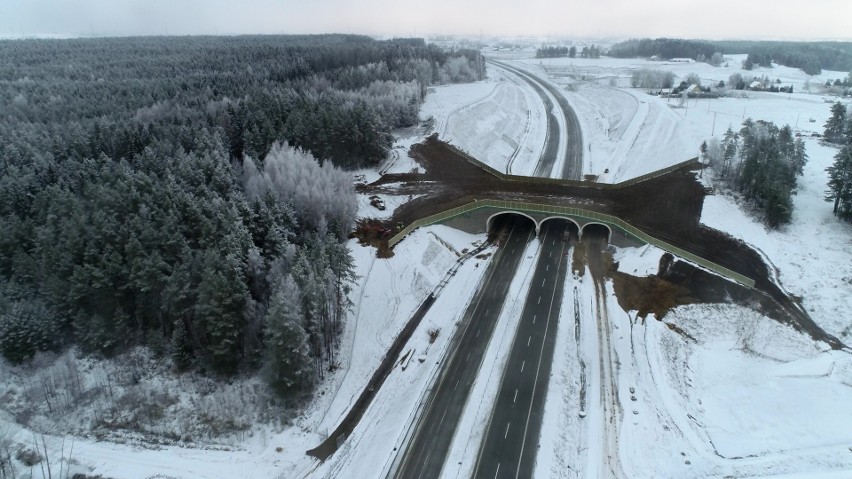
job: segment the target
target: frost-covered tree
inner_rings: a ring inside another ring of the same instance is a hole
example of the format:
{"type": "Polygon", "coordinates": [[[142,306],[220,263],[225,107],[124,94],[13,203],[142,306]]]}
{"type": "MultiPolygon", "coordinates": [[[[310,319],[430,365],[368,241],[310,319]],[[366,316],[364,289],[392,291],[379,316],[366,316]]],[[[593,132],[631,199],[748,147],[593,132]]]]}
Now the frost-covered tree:
{"type": "Polygon", "coordinates": [[[689,73],[691,74],[688,74],[684,81],[685,81],[687,85],[691,85],[694,84],[700,86],[701,86],[701,80],[698,74],[694,73],[689,73]]]}
{"type": "Polygon", "coordinates": [[[356,214],[353,188],[350,175],[328,163],[320,165],[310,153],[291,147],[286,142],[274,145],[263,161],[262,170],[257,169],[253,162],[247,161],[244,172],[244,184],[249,198],[255,200],[268,193],[272,193],[280,200],[291,204],[296,211],[300,211],[307,223],[315,228],[322,224],[328,224],[341,240],[351,228],[356,214]]]}
{"type": "Polygon", "coordinates": [[[59,324],[41,299],[35,298],[22,299],[12,303],[0,311],[0,352],[7,359],[13,363],[19,363],[31,357],[40,351],[46,351],[52,349],[59,343],[59,324]]]}

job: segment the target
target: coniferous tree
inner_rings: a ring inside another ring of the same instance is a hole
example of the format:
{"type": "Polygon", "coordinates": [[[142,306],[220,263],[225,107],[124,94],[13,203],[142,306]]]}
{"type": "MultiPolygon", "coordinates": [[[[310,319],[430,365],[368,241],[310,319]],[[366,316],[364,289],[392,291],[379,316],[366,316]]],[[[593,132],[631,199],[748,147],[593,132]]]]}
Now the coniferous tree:
{"type": "Polygon", "coordinates": [[[189,335],[183,321],[177,321],[174,326],[170,343],[171,358],[175,366],[178,370],[187,370],[192,364],[194,355],[191,344],[189,335]]]}
{"type": "Polygon", "coordinates": [[[241,343],[244,320],[243,314],[248,297],[248,292],[243,279],[245,267],[233,253],[220,254],[208,252],[198,288],[198,302],[195,308],[195,313],[201,344],[209,355],[212,368],[219,374],[234,374],[242,358],[241,343]]]}
{"type": "Polygon", "coordinates": [[[764,219],[769,226],[778,227],[791,221],[793,210],[792,195],[796,188],[797,176],[801,174],[807,161],[804,144],[800,139],[794,139],[792,131],[788,125],[780,128],[769,122],[747,120],[743,122],[743,126],[738,134],[729,127],[725,133],[720,148],[720,162],[711,164],[723,180],[731,179],[738,190],[744,195],[746,200],[758,207],[764,213],[764,219]]]}
{"type": "Polygon", "coordinates": [[[19,363],[31,357],[40,351],[46,351],[54,348],[58,344],[59,325],[44,303],[41,299],[23,298],[1,309],[0,310],[0,352],[7,359],[13,363],[19,363]]]}
{"type": "Polygon", "coordinates": [[[852,145],[847,144],[842,147],[835,156],[835,161],[827,170],[829,174],[828,191],[825,197],[826,201],[833,201],[833,214],[840,218],[848,221],[852,220],[852,145]]]}
{"type": "Polygon", "coordinates": [[[290,397],[308,391],[312,385],[314,377],[308,342],[308,336],[302,324],[303,318],[300,299],[301,293],[295,281],[288,275],[277,287],[271,298],[264,329],[264,341],[265,347],[263,372],[272,389],[282,397],[290,397]]]}
{"type": "Polygon", "coordinates": [[[845,134],[848,127],[847,122],[847,113],[846,108],[841,102],[837,102],[831,106],[831,117],[826,122],[823,136],[828,141],[834,143],[842,143],[845,139],[845,134]]]}
{"type": "Polygon", "coordinates": [[[736,132],[729,126],[724,135],[722,146],[722,155],[723,159],[721,171],[721,177],[727,179],[731,175],[734,170],[733,165],[733,160],[737,157],[739,146],[739,134],[736,132]]]}

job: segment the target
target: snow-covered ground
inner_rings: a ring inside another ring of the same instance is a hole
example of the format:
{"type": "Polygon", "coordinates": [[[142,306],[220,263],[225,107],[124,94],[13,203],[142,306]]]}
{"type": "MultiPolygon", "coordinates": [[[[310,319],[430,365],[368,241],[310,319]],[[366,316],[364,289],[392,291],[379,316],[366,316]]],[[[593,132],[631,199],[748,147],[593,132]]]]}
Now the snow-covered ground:
{"type": "MultiPolygon", "coordinates": [[[[617,441],[621,466],[627,477],[849,477],[852,473],[852,364],[847,353],[826,351],[825,346],[750,310],[731,305],[696,305],[678,308],[664,318],[696,339],[687,339],[653,318],[637,322],[634,312],[620,311],[610,286],[607,307],[613,327],[611,340],[618,360],[617,381],[622,414],[617,441]]],[[[318,444],[348,410],[392,341],[419,303],[442,279],[464,249],[472,249],[485,235],[467,235],[441,225],[418,229],[397,246],[393,259],[376,259],[374,250],[350,242],[359,278],[351,299],[355,304],[343,331],[339,369],[325,380],[311,406],[281,433],[260,425],[234,448],[204,449],[112,443],[77,437],[69,453],[69,438],[45,436],[54,473],[62,456],[72,456],[77,471],[123,478],[172,477],[382,477],[423,400],[453,330],[485,268],[483,260],[471,259],[458,270],[406,347],[414,358],[406,369],[395,368],[356,429],[339,452],[322,465],[303,453],[318,444]],[[441,329],[436,342],[429,344],[427,330],[441,329]]],[[[694,157],[700,143],[749,117],[789,124],[804,135],[809,159],[794,202],[793,223],[780,231],[767,231],[729,196],[708,196],[701,222],[746,240],[765,254],[786,290],[799,296],[816,322],[848,343],[852,342],[852,240],[852,227],[831,217],[831,205],[822,201],[828,167],[836,150],[807,136],[821,131],[830,109],[815,85],[846,74],[830,71],[809,80],[813,93],[802,93],[808,75],[789,68],[757,69],[748,75],[769,75],[795,87],[795,94],[748,93],[745,97],[690,101],[682,106],[629,87],[630,74],[639,67],[672,70],[679,79],[696,72],[705,82],[725,80],[740,68],[736,57],[720,68],[694,63],[665,63],[601,58],[597,60],[569,59],[516,62],[563,88],[579,116],[587,146],[583,173],[601,175],[599,181],[615,182],[694,157]]],[[[500,171],[526,172],[538,159],[545,132],[540,98],[514,76],[490,70],[486,82],[431,88],[421,116],[435,120],[430,132],[408,132],[397,143],[383,171],[404,172],[418,167],[406,154],[410,145],[432,131],[500,171]]],[[[579,441],[594,416],[578,417],[579,344],[573,337],[573,283],[568,280],[555,355],[536,472],[538,477],[578,477],[594,450],[579,441]]],[[[446,477],[465,476],[486,416],[487,401],[466,412],[451,452],[446,477]]],[[[473,394],[493,395],[502,352],[511,337],[513,309],[507,309],[501,319],[473,394]]],[[[648,247],[616,250],[620,270],[638,276],[655,272],[661,251],[648,247]]],[[[0,416],[0,438],[31,445],[34,434],[15,425],[12,417],[0,416]]],[[[383,197],[388,209],[380,213],[363,197],[359,206],[360,216],[389,215],[405,198],[383,197]]],[[[594,295],[590,277],[580,277],[578,289],[584,311],[594,295]]],[[[378,171],[364,171],[367,182],[377,179],[378,171]]],[[[35,466],[32,477],[46,476],[35,466]]]]}
{"type": "Polygon", "coordinates": [[[431,88],[421,111],[421,117],[434,121],[434,131],[439,134],[439,138],[458,147],[469,154],[499,171],[515,173],[518,166],[524,173],[527,165],[535,166],[546,137],[546,124],[539,120],[545,115],[543,103],[534,90],[515,75],[498,68],[489,67],[487,80],[465,85],[448,85],[431,88]]]}

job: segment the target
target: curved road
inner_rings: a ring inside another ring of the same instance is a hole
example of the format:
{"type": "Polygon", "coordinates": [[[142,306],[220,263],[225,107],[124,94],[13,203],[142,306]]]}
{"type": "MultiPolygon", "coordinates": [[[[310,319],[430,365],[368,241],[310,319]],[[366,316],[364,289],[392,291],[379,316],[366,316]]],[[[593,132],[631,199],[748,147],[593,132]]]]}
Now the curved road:
{"type": "Polygon", "coordinates": [[[558,150],[560,130],[558,122],[553,112],[553,103],[550,96],[554,98],[562,112],[564,118],[566,141],[566,148],[562,171],[558,174],[561,179],[582,180],[582,158],[583,150],[582,137],[578,118],[573,109],[558,89],[548,82],[529,72],[495,60],[487,60],[488,62],[513,73],[521,78],[531,86],[541,98],[548,113],[547,139],[543,153],[533,176],[550,177],[558,155],[558,150]]]}

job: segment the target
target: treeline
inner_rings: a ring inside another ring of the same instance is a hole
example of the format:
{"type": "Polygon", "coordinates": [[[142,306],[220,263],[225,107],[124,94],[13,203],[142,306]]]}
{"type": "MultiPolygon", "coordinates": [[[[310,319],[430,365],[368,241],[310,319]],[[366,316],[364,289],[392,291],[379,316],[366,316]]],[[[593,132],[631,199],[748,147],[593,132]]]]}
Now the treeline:
{"type": "Polygon", "coordinates": [[[823,138],[828,142],[836,145],[840,148],[834,158],[834,163],[827,170],[829,174],[828,190],[825,197],[826,201],[833,202],[833,214],[838,217],[847,221],[852,221],[852,115],[842,103],[838,102],[831,107],[831,116],[826,123],[823,138]]]}
{"type": "Polygon", "coordinates": [[[679,58],[689,58],[718,65],[722,54],[746,54],[747,58],[744,63],[744,68],[751,69],[756,66],[770,67],[773,62],[802,70],[810,75],[819,74],[823,69],[847,72],[852,71],[852,42],[796,42],[774,41],[707,41],[663,38],[647,39],[633,39],[615,44],[609,49],[609,55],[617,58],[650,57],[657,55],[664,59],[679,58]]]}
{"type": "Polygon", "coordinates": [[[576,55],[576,47],[566,47],[563,46],[559,47],[543,47],[536,50],[535,58],[559,58],[569,56],[573,59],[576,55]]]}
{"type": "Polygon", "coordinates": [[[25,361],[38,352],[75,344],[88,353],[108,356],[145,344],[180,369],[193,368],[228,375],[262,370],[277,391],[286,395],[305,393],[335,362],[337,338],[349,301],[353,262],[344,242],[355,218],[355,202],[351,176],[340,168],[379,162],[390,145],[390,128],[413,124],[427,85],[436,82],[473,80],[482,74],[477,52],[444,52],[419,40],[376,41],[361,36],[298,36],[294,37],[158,38],[11,41],[0,44],[0,237],[0,353],[13,362],[25,361]]]}
{"type": "MultiPolygon", "coordinates": [[[[561,46],[559,47],[543,47],[536,50],[536,58],[559,58],[566,57],[573,58],[577,57],[578,53],[576,46],[567,47],[561,46]]],[[[601,58],[602,50],[594,44],[590,46],[584,46],[578,55],[582,58],[601,58]]]]}
{"type": "Polygon", "coordinates": [[[192,132],[200,127],[225,130],[230,156],[263,157],[275,141],[286,139],[291,145],[309,150],[321,161],[330,160],[342,167],[373,165],[385,157],[391,145],[390,130],[413,124],[427,86],[434,83],[463,82],[481,78],[484,66],[477,51],[446,51],[417,39],[378,41],[355,35],[287,36],[283,37],[194,37],[178,39],[156,38],[5,41],[0,48],[0,101],[5,115],[21,123],[46,121],[69,126],[52,132],[60,146],[94,158],[98,145],[111,159],[130,157],[165,137],[177,137],[185,150],[195,149],[192,132]]]}
{"type": "Polygon", "coordinates": [[[852,71],[852,42],[793,42],[771,41],[720,41],[715,43],[726,53],[733,53],[748,54],[745,68],[756,65],[771,67],[772,62],[794,68],[798,68],[811,75],[819,74],[823,69],[847,72],[852,71]]]}
{"type": "Polygon", "coordinates": [[[797,177],[801,175],[807,160],[804,143],[801,139],[795,138],[789,125],[779,128],[773,123],[760,120],[756,121],[747,119],[738,133],[729,127],[721,143],[717,141],[702,145],[702,151],[708,158],[712,167],[721,181],[730,184],[763,214],[764,220],[770,227],[776,228],[791,221],[792,215],[792,194],[796,191],[797,177]]]}
{"type": "Polygon", "coordinates": [[[689,58],[701,61],[712,58],[715,53],[720,51],[718,46],[706,41],[663,38],[652,39],[646,38],[644,39],[632,39],[614,44],[609,50],[609,56],[620,58],[649,57],[657,55],[664,59],[681,58],[689,58]]]}

